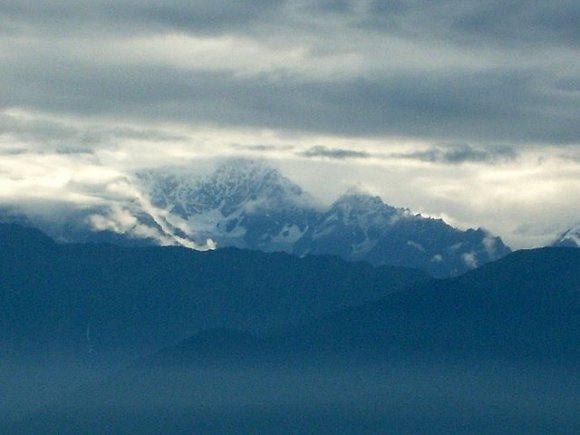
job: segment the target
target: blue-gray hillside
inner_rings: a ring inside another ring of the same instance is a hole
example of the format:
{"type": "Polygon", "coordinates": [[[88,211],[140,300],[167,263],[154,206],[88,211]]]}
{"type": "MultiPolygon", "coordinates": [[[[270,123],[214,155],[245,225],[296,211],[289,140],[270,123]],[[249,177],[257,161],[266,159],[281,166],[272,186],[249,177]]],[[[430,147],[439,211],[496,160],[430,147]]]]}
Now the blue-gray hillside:
{"type": "Polygon", "coordinates": [[[390,295],[385,298],[324,317],[275,337],[258,338],[241,331],[215,330],[202,332],[174,347],[167,348],[127,368],[105,382],[82,388],[43,413],[35,414],[13,428],[31,433],[58,433],[64,430],[86,433],[204,433],[211,434],[254,433],[298,434],[324,432],[342,434],[378,433],[481,434],[512,433],[577,433],[580,429],[580,391],[577,384],[580,367],[580,250],[553,248],[518,252],[457,278],[427,282],[390,295]]]}
{"type": "Polygon", "coordinates": [[[496,360],[507,362],[550,364],[570,364],[580,370],[580,250],[568,248],[544,248],[514,252],[503,259],[456,278],[418,283],[381,299],[325,316],[272,337],[259,339],[234,331],[221,330],[204,332],[160,354],[164,357],[158,360],[187,357],[191,363],[199,356],[214,353],[223,357],[229,353],[225,349],[254,357],[261,353],[285,363],[294,358],[313,357],[320,360],[328,356],[339,359],[357,358],[390,361],[402,358],[406,360],[467,360],[477,363],[496,360]]]}

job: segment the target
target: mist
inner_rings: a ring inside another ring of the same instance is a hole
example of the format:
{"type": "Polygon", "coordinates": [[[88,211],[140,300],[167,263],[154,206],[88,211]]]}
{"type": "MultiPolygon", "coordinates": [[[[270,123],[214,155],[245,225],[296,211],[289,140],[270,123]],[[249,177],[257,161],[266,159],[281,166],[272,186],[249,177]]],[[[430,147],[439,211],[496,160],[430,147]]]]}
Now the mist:
{"type": "Polygon", "coordinates": [[[71,398],[14,424],[14,432],[25,428],[28,433],[222,433],[396,433],[576,433],[580,427],[578,388],[573,369],[502,363],[468,364],[463,362],[433,363],[418,361],[369,363],[303,360],[297,363],[276,365],[235,363],[204,365],[145,367],[110,379],[107,384],[79,389],[71,398]]]}

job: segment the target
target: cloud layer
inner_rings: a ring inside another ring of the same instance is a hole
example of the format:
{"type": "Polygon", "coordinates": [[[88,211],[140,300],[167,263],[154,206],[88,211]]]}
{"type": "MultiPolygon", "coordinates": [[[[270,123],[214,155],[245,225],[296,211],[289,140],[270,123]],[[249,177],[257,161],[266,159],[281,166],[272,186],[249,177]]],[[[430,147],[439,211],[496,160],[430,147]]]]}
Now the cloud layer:
{"type": "MultiPolygon", "coordinates": [[[[38,196],[84,202],[107,197],[102,188],[115,173],[121,177],[136,169],[167,164],[190,164],[198,168],[211,159],[232,155],[266,156],[306,182],[322,170],[334,175],[327,185],[361,184],[375,186],[388,200],[470,224],[498,222],[481,210],[496,206],[502,189],[515,195],[528,187],[530,173],[539,190],[526,201],[525,213],[512,211],[520,199],[504,200],[501,230],[515,237],[528,211],[543,210],[547,199],[553,208],[535,233],[517,240],[522,245],[530,245],[580,218],[580,210],[571,210],[568,189],[579,189],[580,105],[580,4],[574,0],[557,0],[552,2],[451,0],[435,2],[423,0],[318,0],[272,1],[172,0],[154,5],[144,0],[3,0],[0,5],[0,151],[3,200],[38,196]],[[480,205],[469,200],[474,183],[486,181],[480,205]],[[396,178],[404,182],[406,199],[383,184],[396,178]],[[83,171],[103,178],[81,188],[76,180],[85,178],[83,171]],[[449,191],[463,204],[449,204],[449,191]],[[547,196],[542,186],[553,186],[547,196]],[[505,186],[493,182],[500,176],[505,186]],[[49,181],[41,174],[54,174],[49,181]]],[[[339,188],[318,187],[321,196],[335,196],[339,188]]]]}
{"type": "Polygon", "coordinates": [[[146,1],[87,1],[33,2],[7,0],[0,7],[2,27],[1,99],[3,105],[41,112],[142,122],[175,122],[180,124],[234,126],[358,136],[392,135],[442,141],[578,144],[580,135],[578,32],[579,7],[576,1],[561,1],[545,5],[526,2],[464,1],[427,2],[423,1],[315,1],[275,2],[264,0],[236,3],[217,1],[169,2],[153,7],[146,1]]]}

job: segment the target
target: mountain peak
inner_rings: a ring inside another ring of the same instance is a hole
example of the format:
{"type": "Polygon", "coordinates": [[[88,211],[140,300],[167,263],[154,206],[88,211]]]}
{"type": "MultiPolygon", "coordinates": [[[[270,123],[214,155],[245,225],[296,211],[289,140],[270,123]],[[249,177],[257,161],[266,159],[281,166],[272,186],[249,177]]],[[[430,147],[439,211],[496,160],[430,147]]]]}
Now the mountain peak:
{"type": "MultiPolygon", "coordinates": [[[[207,176],[201,177],[184,167],[155,169],[138,173],[130,180],[141,193],[136,204],[127,204],[126,214],[105,211],[93,212],[90,217],[103,215],[114,223],[122,221],[121,229],[125,229],[128,215],[135,224],[125,234],[159,235],[153,242],[173,242],[191,247],[234,247],[274,252],[280,251],[302,256],[309,254],[335,255],[351,261],[366,261],[376,265],[389,264],[423,269],[438,277],[457,275],[505,255],[511,251],[498,239],[481,230],[460,231],[442,221],[414,214],[410,210],[391,206],[359,185],[349,189],[329,207],[319,206],[312,197],[268,162],[237,158],[218,161],[207,176]]],[[[101,231],[92,227],[89,231],[101,231]]]]}
{"type": "Polygon", "coordinates": [[[194,215],[216,210],[226,217],[246,207],[274,208],[308,204],[313,200],[297,185],[284,176],[274,167],[262,161],[237,158],[225,160],[219,163],[210,175],[202,179],[182,170],[160,169],[138,173],[137,180],[146,190],[155,206],[166,209],[186,219],[194,215]]]}
{"type": "Polygon", "coordinates": [[[397,210],[397,209],[387,204],[378,196],[371,194],[356,186],[350,188],[337,199],[332,205],[332,209],[351,212],[355,211],[372,212],[388,212],[389,215],[397,210]]]}
{"type": "Polygon", "coordinates": [[[248,205],[261,207],[266,209],[291,204],[303,203],[311,198],[300,187],[284,176],[275,168],[261,161],[245,159],[233,159],[225,161],[218,165],[215,171],[205,180],[199,184],[197,191],[200,203],[205,204],[208,209],[219,209],[225,217],[241,208],[248,205]]]}
{"type": "Polygon", "coordinates": [[[252,181],[258,181],[264,178],[271,177],[282,177],[280,173],[277,169],[263,161],[243,158],[233,158],[231,159],[223,160],[217,165],[214,172],[211,177],[215,179],[229,178],[246,179],[252,181]]]}
{"type": "Polygon", "coordinates": [[[575,227],[571,228],[563,233],[551,246],[558,247],[576,247],[580,248],[580,224],[575,227]]]}

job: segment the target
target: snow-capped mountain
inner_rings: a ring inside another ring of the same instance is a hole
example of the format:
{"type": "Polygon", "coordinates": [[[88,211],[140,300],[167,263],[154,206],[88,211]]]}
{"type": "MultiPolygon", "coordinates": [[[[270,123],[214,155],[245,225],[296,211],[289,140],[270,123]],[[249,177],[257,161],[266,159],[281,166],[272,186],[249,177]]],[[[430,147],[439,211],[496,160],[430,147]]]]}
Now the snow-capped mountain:
{"type": "Polygon", "coordinates": [[[141,186],[145,188],[153,204],[159,207],[168,209],[173,213],[185,219],[212,210],[219,210],[224,217],[230,216],[242,209],[256,208],[269,209],[291,205],[300,205],[313,200],[301,188],[282,175],[277,170],[263,162],[237,159],[227,161],[218,166],[214,172],[204,179],[191,174],[169,170],[149,170],[138,173],[137,178],[141,186]]]}
{"type": "Polygon", "coordinates": [[[481,229],[462,231],[448,225],[440,219],[434,219],[411,213],[408,209],[398,208],[387,205],[378,197],[354,191],[349,191],[337,200],[323,215],[317,226],[306,233],[296,245],[295,254],[334,254],[352,261],[367,261],[375,265],[387,264],[418,268],[428,271],[435,276],[441,277],[458,274],[507,255],[510,251],[500,239],[481,229]]]}
{"type": "Polygon", "coordinates": [[[452,227],[439,219],[426,218],[407,209],[393,207],[384,203],[381,198],[355,190],[349,190],[329,206],[323,207],[301,188],[272,167],[262,162],[239,159],[222,162],[209,176],[201,177],[179,169],[171,168],[142,171],[122,181],[124,192],[131,192],[126,201],[118,200],[95,208],[72,211],[59,221],[31,219],[32,224],[61,242],[106,242],[129,245],[157,244],[164,245],[180,245],[197,249],[211,249],[231,246],[268,252],[282,251],[300,256],[322,254],[335,255],[351,261],[366,261],[376,265],[386,264],[423,269],[438,277],[454,276],[504,256],[511,251],[500,240],[481,229],[463,231],[452,227]]]}
{"type": "Polygon", "coordinates": [[[558,247],[573,247],[580,248],[580,225],[575,227],[568,230],[561,235],[551,246],[558,247]]]}
{"type": "Polygon", "coordinates": [[[377,265],[388,264],[419,268],[438,276],[456,275],[503,256],[510,252],[500,239],[481,229],[464,231],[453,228],[441,220],[427,218],[412,213],[408,209],[396,208],[386,204],[378,197],[350,189],[329,207],[321,208],[304,190],[263,162],[232,160],[222,164],[209,177],[202,179],[169,171],[149,171],[138,174],[136,180],[154,206],[167,211],[166,220],[170,226],[198,244],[209,238],[219,247],[233,246],[270,252],[283,251],[297,255],[316,254],[336,255],[352,261],[367,261],[377,265]]]}
{"type": "Polygon", "coordinates": [[[175,174],[170,171],[147,171],[136,175],[137,183],[149,197],[151,204],[170,213],[165,218],[170,225],[198,243],[211,239],[218,247],[233,246],[243,248],[256,249],[268,252],[277,251],[292,252],[294,243],[301,237],[315,219],[317,215],[313,199],[297,185],[281,174],[275,169],[262,162],[237,159],[224,162],[207,178],[200,179],[184,174],[175,174]]]}

